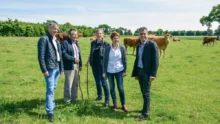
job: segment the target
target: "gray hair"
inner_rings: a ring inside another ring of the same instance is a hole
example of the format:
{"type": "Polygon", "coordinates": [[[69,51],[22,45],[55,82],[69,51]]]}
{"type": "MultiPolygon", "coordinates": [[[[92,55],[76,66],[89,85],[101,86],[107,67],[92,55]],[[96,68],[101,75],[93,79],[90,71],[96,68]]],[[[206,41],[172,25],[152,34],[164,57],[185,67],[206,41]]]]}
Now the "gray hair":
{"type": "Polygon", "coordinates": [[[69,30],[68,33],[70,36],[72,31],[77,31],[77,29],[73,28],[69,30]]]}
{"type": "Polygon", "coordinates": [[[145,27],[140,27],[139,30],[139,35],[140,33],[141,32],[145,30],[148,32],[148,29],[145,27]]]}
{"type": "Polygon", "coordinates": [[[51,27],[55,25],[59,26],[59,24],[55,21],[53,21],[49,23],[48,26],[51,27]]]}
{"type": "Polygon", "coordinates": [[[96,33],[97,35],[98,31],[102,31],[103,34],[104,32],[102,28],[98,28],[97,30],[96,28],[96,33]]]}

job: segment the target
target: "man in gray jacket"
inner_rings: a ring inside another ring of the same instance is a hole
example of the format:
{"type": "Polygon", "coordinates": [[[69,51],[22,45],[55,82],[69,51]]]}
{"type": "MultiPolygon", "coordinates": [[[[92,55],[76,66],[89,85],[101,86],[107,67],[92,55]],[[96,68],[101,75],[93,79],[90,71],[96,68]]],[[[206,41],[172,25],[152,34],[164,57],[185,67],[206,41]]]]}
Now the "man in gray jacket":
{"type": "Polygon", "coordinates": [[[46,104],[45,108],[48,115],[48,118],[49,122],[53,122],[54,120],[54,115],[53,111],[55,107],[54,92],[56,88],[57,83],[60,72],[63,76],[63,63],[62,58],[61,47],[59,41],[55,36],[57,34],[59,27],[57,23],[55,22],[51,22],[49,25],[47,35],[41,37],[38,42],[38,59],[40,67],[45,79],[46,83],[46,104]]]}

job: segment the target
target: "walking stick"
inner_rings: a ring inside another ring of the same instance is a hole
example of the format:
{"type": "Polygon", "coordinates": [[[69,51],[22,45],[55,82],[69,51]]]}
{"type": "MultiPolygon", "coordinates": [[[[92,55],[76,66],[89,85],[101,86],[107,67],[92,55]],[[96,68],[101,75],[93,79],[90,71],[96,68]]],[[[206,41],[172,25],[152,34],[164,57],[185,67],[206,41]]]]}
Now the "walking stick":
{"type": "Polygon", "coordinates": [[[82,90],[80,80],[80,74],[78,70],[79,80],[79,88],[81,93],[82,101],[82,107],[81,105],[82,109],[81,109],[83,113],[85,110],[85,102],[82,90]]]}
{"type": "Polygon", "coordinates": [[[79,80],[79,86],[81,94],[82,99],[84,102],[84,98],[81,86],[80,83],[81,85],[80,80],[80,74],[78,70],[79,80]]]}
{"type": "Polygon", "coordinates": [[[89,95],[88,82],[88,65],[87,67],[87,72],[86,77],[87,75],[86,79],[87,89],[87,96],[89,100],[89,95]]]}

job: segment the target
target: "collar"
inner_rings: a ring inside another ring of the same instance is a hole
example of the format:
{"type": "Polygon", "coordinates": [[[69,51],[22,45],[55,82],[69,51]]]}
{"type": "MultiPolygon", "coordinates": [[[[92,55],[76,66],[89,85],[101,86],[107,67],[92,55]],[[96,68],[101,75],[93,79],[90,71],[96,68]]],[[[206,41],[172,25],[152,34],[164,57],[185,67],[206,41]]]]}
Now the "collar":
{"type": "Polygon", "coordinates": [[[148,39],[147,38],[144,42],[144,43],[143,45],[140,41],[140,46],[145,45],[148,39]]]}
{"type": "Polygon", "coordinates": [[[77,40],[73,41],[71,39],[72,43],[75,43],[75,45],[78,41],[77,40]]]}
{"type": "Polygon", "coordinates": [[[96,39],[96,43],[104,43],[104,40],[102,38],[101,42],[97,42],[99,41],[96,39]]]}
{"type": "Polygon", "coordinates": [[[56,36],[52,36],[48,31],[47,36],[48,36],[50,41],[53,42],[51,41],[55,40],[56,42],[57,38],[56,36]],[[55,38],[56,39],[54,39],[54,38],[55,38]]]}
{"type": "Polygon", "coordinates": [[[52,36],[52,40],[56,40],[57,39],[56,36],[52,36]]]}
{"type": "MultiPolygon", "coordinates": [[[[117,43],[117,45],[116,49],[120,48],[119,47],[119,43],[117,43]]],[[[113,44],[111,44],[111,48],[114,49],[113,46],[113,44]]]]}

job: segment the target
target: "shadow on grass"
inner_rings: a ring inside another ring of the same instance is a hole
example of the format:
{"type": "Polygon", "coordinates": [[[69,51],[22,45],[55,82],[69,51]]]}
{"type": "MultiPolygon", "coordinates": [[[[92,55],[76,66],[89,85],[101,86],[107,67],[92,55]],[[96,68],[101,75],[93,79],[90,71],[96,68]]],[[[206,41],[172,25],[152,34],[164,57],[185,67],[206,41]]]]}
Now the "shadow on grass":
{"type": "MultiPolygon", "coordinates": [[[[56,106],[55,111],[62,113],[69,113],[76,112],[77,117],[90,116],[100,118],[122,119],[127,118],[136,118],[139,113],[134,111],[132,112],[130,111],[127,113],[122,110],[121,106],[119,106],[117,110],[113,111],[111,108],[112,106],[107,107],[103,107],[101,102],[94,101],[90,100],[83,100],[85,101],[80,100],[74,103],[70,104],[65,104],[63,100],[64,99],[56,99],[55,101],[56,106]]],[[[18,101],[13,101],[6,99],[1,99],[0,102],[0,115],[4,115],[4,114],[16,117],[17,116],[18,116],[22,113],[35,118],[43,119],[47,119],[47,115],[45,111],[45,99],[37,99],[18,101]]],[[[69,115],[64,115],[67,116],[69,115]]]]}
{"type": "MultiPolygon", "coordinates": [[[[39,99],[26,100],[17,102],[18,101],[13,101],[5,99],[1,99],[0,102],[0,114],[5,113],[11,115],[19,115],[20,113],[24,113],[29,115],[30,116],[34,116],[40,118],[47,118],[47,116],[45,110],[45,100],[39,99]]],[[[59,99],[55,101],[56,103],[56,109],[58,109],[66,107],[66,104],[64,104],[63,99],[59,99]]]]}
{"type": "Polygon", "coordinates": [[[118,107],[116,111],[111,110],[112,106],[104,107],[103,108],[102,103],[96,101],[86,100],[84,101],[82,101],[78,102],[77,111],[77,116],[81,117],[84,116],[90,116],[100,118],[106,118],[117,119],[121,119],[119,120],[126,118],[134,118],[138,117],[136,115],[132,115],[131,112],[124,112],[121,107],[121,106],[118,107]]]}

